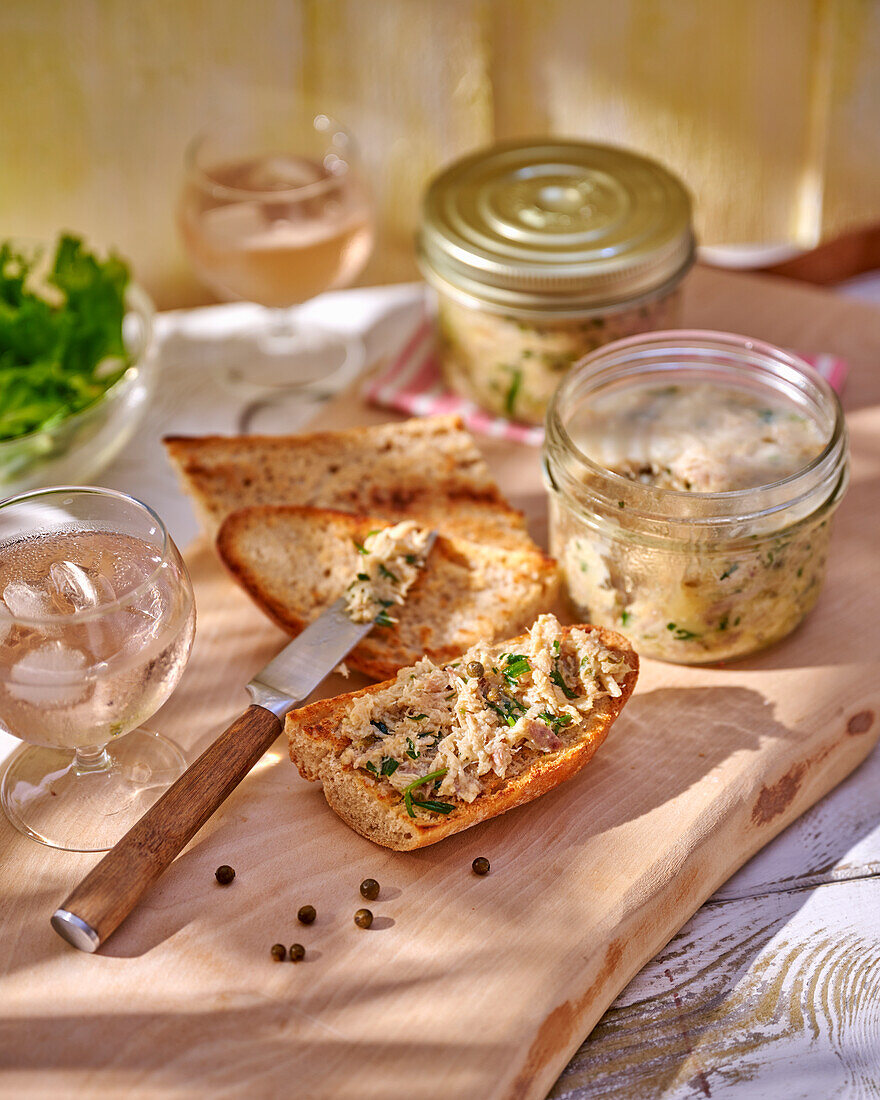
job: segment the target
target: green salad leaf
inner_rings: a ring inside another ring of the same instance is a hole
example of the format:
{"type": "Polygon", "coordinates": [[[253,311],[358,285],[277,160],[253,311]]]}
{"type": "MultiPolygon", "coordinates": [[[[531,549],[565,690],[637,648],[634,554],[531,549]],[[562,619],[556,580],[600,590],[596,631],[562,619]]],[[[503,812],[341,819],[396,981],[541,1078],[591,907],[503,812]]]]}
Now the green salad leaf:
{"type": "Polygon", "coordinates": [[[80,239],[66,235],[60,237],[53,262],[40,287],[32,285],[41,254],[20,252],[10,241],[0,245],[0,440],[9,440],[42,429],[47,429],[96,402],[124,373],[132,361],[123,341],[124,296],[130,279],[127,265],[114,255],[102,261],[85,249],[80,239]]]}

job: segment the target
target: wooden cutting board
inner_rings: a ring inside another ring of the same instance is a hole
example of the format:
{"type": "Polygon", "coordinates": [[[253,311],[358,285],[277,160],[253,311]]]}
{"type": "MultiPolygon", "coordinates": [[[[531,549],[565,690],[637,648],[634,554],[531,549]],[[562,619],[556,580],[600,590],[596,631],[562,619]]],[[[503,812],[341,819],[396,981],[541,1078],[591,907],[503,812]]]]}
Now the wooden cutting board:
{"type": "MultiPolygon", "coordinates": [[[[0,913],[0,1089],[4,1096],[290,1096],[339,1100],[541,1098],[614,996],[736,868],[863,760],[880,735],[880,496],[880,380],[867,364],[880,349],[880,327],[871,311],[763,280],[698,273],[691,288],[689,322],[743,330],[808,351],[840,351],[854,363],[848,395],[854,461],[852,488],[838,515],[827,585],[816,611],[794,636],[761,656],[720,669],[687,669],[644,660],[638,691],[593,763],[576,779],[532,805],[417,853],[390,853],[351,833],[328,809],[318,788],[299,779],[279,741],[97,956],[77,954],[49,930],[48,915],[97,857],[47,852],[0,823],[3,907],[0,913]],[[359,882],[370,875],[383,885],[372,930],[355,927],[359,882]],[[305,962],[274,964],[268,950],[276,942],[305,944],[305,962]],[[238,876],[227,889],[215,884],[213,870],[232,863],[238,876]],[[296,909],[313,903],[319,916],[310,928],[296,924],[296,909]],[[475,878],[469,864],[479,854],[492,860],[490,876],[475,878]]],[[[196,647],[179,690],[154,723],[194,753],[219,731],[246,701],[241,687],[284,640],[222,573],[209,548],[196,545],[189,554],[199,613],[196,647]]],[[[541,532],[543,505],[537,453],[493,443],[486,450],[503,487],[541,532]]],[[[323,412],[322,422],[337,425],[386,418],[348,396],[323,412]]],[[[347,686],[336,676],[324,686],[333,695],[347,686]]]]}

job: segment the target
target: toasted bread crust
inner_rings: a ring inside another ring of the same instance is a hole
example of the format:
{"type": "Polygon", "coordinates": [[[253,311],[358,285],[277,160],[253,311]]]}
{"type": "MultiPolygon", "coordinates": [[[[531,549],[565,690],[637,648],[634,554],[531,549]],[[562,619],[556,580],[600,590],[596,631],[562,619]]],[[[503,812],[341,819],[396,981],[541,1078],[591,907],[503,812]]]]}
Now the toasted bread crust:
{"type": "MultiPolygon", "coordinates": [[[[350,742],[338,733],[340,722],[354,698],[379,692],[392,685],[390,681],[310,705],[287,715],[286,724],[291,759],[305,779],[321,781],[328,804],[351,828],[369,840],[398,851],[421,848],[542,796],[579,772],[593,756],[632,693],[638,676],[638,657],[626,639],[608,629],[582,625],[577,628],[591,631],[605,647],[625,653],[632,667],[622,683],[621,697],[604,701],[601,713],[594,715],[575,741],[554,753],[536,755],[521,772],[507,779],[495,779],[492,788],[469,803],[463,803],[442,819],[409,818],[399,796],[388,793],[364,771],[340,763],[339,757],[350,742]]],[[[504,643],[506,648],[514,650],[525,641],[525,634],[504,643]]]]}
{"type": "Polygon", "coordinates": [[[443,532],[512,548],[534,548],[521,513],[505,502],[483,458],[457,415],[399,421],[366,427],[288,436],[168,436],[163,441],[185,491],[194,498],[200,521],[212,535],[226,516],[240,508],[261,504],[292,504],[337,508],[394,521],[411,517],[443,532]]]}
{"type": "MultiPolygon", "coordinates": [[[[395,625],[374,630],[347,658],[347,664],[373,678],[384,679],[426,654],[438,663],[447,663],[481,638],[492,640],[522,628],[553,603],[558,593],[559,579],[555,561],[537,549],[509,550],[441,536],[401,608],[394,608],[395,625]]],[[[388,525],[383,518],[353,515],[339,510],[292,506],[258,506],[231,514],[222,524],[217,539],[218,554],[233,577],[273,621],[289,634],[296,635],[340,594],[354,573],[353,542],[362,542],[370,531],[388,525]]]]}

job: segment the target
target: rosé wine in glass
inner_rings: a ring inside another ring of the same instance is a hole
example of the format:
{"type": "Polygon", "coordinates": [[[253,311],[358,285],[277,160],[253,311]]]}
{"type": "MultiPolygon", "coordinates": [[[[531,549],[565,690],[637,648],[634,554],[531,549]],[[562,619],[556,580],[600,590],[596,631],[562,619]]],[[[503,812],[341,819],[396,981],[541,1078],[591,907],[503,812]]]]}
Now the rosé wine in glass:
{"type": "MultiPolygon", "coordinates": [[[[234,390],[258,405],[278,398],[326,395],[330,377],[338,387],[355,376],[366,359],[361,338],[335,329],[330,330],[302,317],[295,307],[324,292],[349,286],[363,270],[374,243],[374,206],[350,132],[329,116],[278,103],[272,108],[208,129],[191,143],[186,153],[184,178],[177,207],[177,224],[182,245],[199,280],[220,298],[250,301],[266,307],[266,317],[254,323],[254,337],[240,365],[229,367],[221,377],[234,390]]],[[[239,427],[243,432],[250,426],[250,406],[242,412],[239,427]]]]}
{"type": "Polygon", "coordinates": [[[190,176],[183,189],[178,215],[181,236],[197,277],[221,297],[245,299],[270,307],[283,307],[302,302],[326,290],[348,285],[362,271],[373,245],[372,205],[363,183],[353,173],[334,173],[321,163],[303,156],[268,154],[263,157],[216,165],[209,170],[213,187],[190,176]]]}

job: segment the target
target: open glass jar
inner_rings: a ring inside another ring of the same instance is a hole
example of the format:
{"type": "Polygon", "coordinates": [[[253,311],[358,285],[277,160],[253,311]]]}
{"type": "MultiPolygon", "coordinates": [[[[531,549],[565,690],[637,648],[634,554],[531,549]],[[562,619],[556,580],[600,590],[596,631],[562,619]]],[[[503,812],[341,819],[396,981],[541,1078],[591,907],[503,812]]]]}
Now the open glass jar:
{"type": "Polygon", "coordinates": [[[587,357],[563,380],[548,409],[544,461],[550,501],[551,548],[561,564],[578,618],[623,631],[642,655],[683,663],[703,663],[744,656],[773,643],[793,630],[816,603],[824,578],[832,516],[848,484],[848,444],[843,414],[836,393],[807,363],[775,347],[738,336],[711,332],[666,332],[619,341],[587,357]]]}
{"type": "Polygon", "coordinates": [[[671,327],[678,323],[679,285],[695,258],[689,195],[680,181],[657,163],[619,148],[568,141],[501,144],[455,162],[432,181],[424,200],[418,247],[421,269],[437,296],[440,362],[448,385],[492,413],[541,424],[550,398],[564,373],[583,355],[610,341],[637,333],[671,327]]]}

